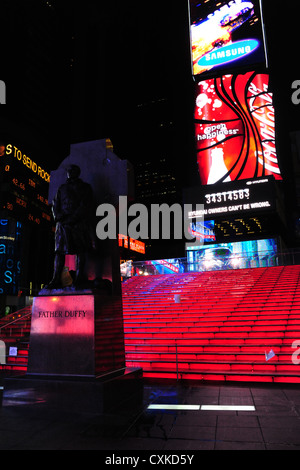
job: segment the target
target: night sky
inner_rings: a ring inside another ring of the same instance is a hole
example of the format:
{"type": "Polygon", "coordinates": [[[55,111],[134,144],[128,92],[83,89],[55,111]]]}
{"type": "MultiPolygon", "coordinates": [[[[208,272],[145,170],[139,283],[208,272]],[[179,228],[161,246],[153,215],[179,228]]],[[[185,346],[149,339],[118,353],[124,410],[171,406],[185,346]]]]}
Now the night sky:
{"type": "MultiPolygon", "coordinates": [[[[98,2],[85,2],[81,8],[82,16],[87,25],[94,23],[103,18],[106,26],[103,26],[102,45],[98,43],[99,53],[98,58],[96,46],[91,59],[99,64],[102,83],[98,82],[98,96],[102,96],[99,101],[90,102],[85,111],[86,117],[82,116],[86,123],[93,112],[93,105],[97,106],[98,112],[94,123],[97,128],[89,127],[90,136],[111,137],[116,148],[122,158],[141,159],[141,150],[134,149],[136,112],[137,105],[166,98],[170,105],[176,137],[182,139],[177,145],[181,150],[191,139],[194,84],[191,73],[189,41],[189,21],[186,1],[176,2],[154,0],[145,4],[139,1],[123,2],[116,0],[108,3],[104,9],[98,2]],[[103,52],[105,56],[104,63],[102,57],[103,52]]],[[[277,109],[278,125],[286,132],[300,129],[300,108],[291,103],[291,85],[294,80],[300,79],[298,45],[298,21],[300,10],[300,2],[286,0],[284,10],[275,9],[273,0],[263,0],[271,84],[277,109]]],[[[76,124],[73,128],[72,140],[80,139],[80,132],[76,124]]],[[[80,37],[77,23],[74,34],[80,37]]],[[[89,73],[84,86],[88,88],[89,73]]]]}
{"type": "MultiPolygon", "coordinates": [[[[62,147],[55,132],[60,133],[67,144],[87,140],[111,138],[117,155],[135,163],[143,158],[150,158],[153,135],[151,121],[159,120],[160,107],[154,103],[164,103],[164,113],[170,113],[164,119],[172,122],[172,130],[169,134],[170,154],[174,161],[193,154],[193,114],[194,84],[191,72],[189,35],[189,22],[187,0],[176,2],[157,0],[145,3],[138,0],[120,0],[75,2],[68,0],[49,0],[59,13],[65,36],[69,42],[65,50],[68,71],[61,69],[52,50],[51,60],[55,63],[44,76],[48,79],[49,100],[41,111],[53,123],[57,122],[56,130],[48,137],[49,147],[54,148],[49,164],[50,170],[54,169],[63,157],[57,149],[62,147]],[[141,109],[145,110],[143,119],[139,118],[141,109]]],[[[300,78],[298,45],[300,2],[293,0],[282,2],[263,0],[269,59],[269,69],[276,108],[277,124],[281,131],[279,142],[283,149],[285,144],[288,131],[300,129],[300,107],[291,103],[291,83],[300,78]]],[[[5,17],[6,8],[11,9],[10,18],[3,23],[1,40],[4,45],[0,79],[7,80],[7,111],[14,100],[13,117],[29,123],[26,113],[30,105],[30,98],[23,84],[25,76],[31,82],[38,79],[25,60],[27,42],[32,37],[30,54],[34,56],[35,46],[38,52],[40,28],[48,28],[40,20],[40,10],[35,5],[47,4],[47,0],[2,0],[0,7],[1,18],[5,17]],[[24,96],[27,101],[27,109],[22,110],[24,96]]],[[[47,61],[47,48],[42,51],[44,58],[34,57],[38,68],[40,60],[47,61]]],[[[58,33],[49,25],[50,36],[58,33]]],[[[57,53],[64,45],[56,44],[57,53]]]]}

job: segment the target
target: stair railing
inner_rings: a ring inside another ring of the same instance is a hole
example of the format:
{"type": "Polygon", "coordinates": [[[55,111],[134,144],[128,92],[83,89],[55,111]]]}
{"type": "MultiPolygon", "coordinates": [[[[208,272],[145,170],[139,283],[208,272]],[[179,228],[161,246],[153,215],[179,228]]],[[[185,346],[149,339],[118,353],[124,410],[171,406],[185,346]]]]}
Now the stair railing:
{"type": "MultiPolygon", "coordinates": [[[[31,312],[27,313],[24,313],[26,314],[19,316],[8,322],[0,326],[0,335],[1,337],[2,330],[7,328],[11,326],[22,319],[26,318],[31,316],[31,312]]],[[[9,335],[11,338],[12,334],[12,328],[10,328],[9,331],[9,335]]],[[[23,325],[21,328],[21,337],[23,334],[23,325]]]]}
{"type": "Polygon", "coordinates": [[[176,359],[176,369],[177,383],[179,379],[178,363],[178,351],[177,342],[175,343],[176,359]]]}

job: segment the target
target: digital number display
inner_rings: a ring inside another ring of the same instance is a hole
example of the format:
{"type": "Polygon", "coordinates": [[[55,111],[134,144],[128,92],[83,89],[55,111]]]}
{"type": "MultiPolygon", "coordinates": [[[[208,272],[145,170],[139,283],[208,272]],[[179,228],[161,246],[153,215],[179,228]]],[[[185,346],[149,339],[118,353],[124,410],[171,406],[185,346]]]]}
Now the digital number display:
{"type": "Polygon", "coordinates": [[[9,216],[13,215],[23,222],[29,222],[41,226],[50,226],[54,225],[51,210],[48,200],[48,194],[50,174],[43,169],[29,158],[20,150],[11,144],[4,146],[0,146],[0,172],[1,190],[0,209],[5,211],[9,216]]]}
{"type": "Polygon", "coordinates": [[[215,217],[227,215],[244,214],[254,211],[274,211],[276,207],[275,196],[275,181],[273,177],[268,177],[250,181],[229,183],[225,186],[228,188],[225,192],[222,189],[224,185],[213,186],[214,191],[209,191],[207,187],[185,189],[185,195],[186,203],[195,204],[203,204],[203,208],[199,210],[191,211],[187,214],[189,219],[200,217],[214,216],[215,217]]]}

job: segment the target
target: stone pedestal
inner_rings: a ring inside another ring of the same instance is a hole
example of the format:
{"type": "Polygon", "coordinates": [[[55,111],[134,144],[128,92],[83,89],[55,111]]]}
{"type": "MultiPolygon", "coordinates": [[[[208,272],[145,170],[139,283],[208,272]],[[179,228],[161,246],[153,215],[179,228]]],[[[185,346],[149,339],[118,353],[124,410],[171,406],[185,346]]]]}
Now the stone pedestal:
{"type": "Polygon", "coordinates": [[[35,375],[65,377],[71,376],[75,377],[94,378],[103,374],[125,368],[125,356],[122,309],[122,299],[119,295],[97,294],[90,293],[81,295],[63,295],[39,296],[34,299],[32,310],[32,318],[27,375],[35,375]]]}
{"type": "Polygon", "coordinates": [[[41,413],[57,413],[62,417],[65,413],[86,414],[105,416],[110,415],[118,416],[127,409],[130,417],[141,408],[143,396],[143,377],[141,368],[126,368],[125,363],[125,356],[122,305],[122,296],[104,293],[85,292],[81,294],[65,290],[65,294],[40,295],[34,299],[32,310],[32,318],[27,375],[7,378],[5,382],[6,400],[13,401],[15,396],[20,396],[21,389],[25,399],[30,390],[32,406],[38,407],[41,413]]]}
{"type": "MultiPolygon", "coordinates": [[[[20,411],[21,405],[28,413],[31,409],[35,415],[50,417],[61,420],[71,415],[85,415],[95,417],[106,417],[113,418],[116,426],[123,421],[131,421],[133,417],[141,411],[143,404],[143,377],[141,368],[125,368],[110,373],[104,374],[94,379],[90,378],[59,377],[36,375],[26,375],[6,378],[4,383],[3,406],[13,406],[14,402],[20,411]]],[[[0,409],[2,398],[2,391],[0,386],[0,409]]]]}

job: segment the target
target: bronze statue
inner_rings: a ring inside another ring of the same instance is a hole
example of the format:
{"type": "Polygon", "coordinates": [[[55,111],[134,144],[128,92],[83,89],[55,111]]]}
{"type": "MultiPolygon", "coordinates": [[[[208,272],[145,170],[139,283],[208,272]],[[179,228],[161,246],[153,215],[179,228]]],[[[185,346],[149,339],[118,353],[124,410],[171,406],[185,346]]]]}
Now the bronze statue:
{"type": "Polygon", "coordinates": [[[53,201],[52,209],[54,220],[56,224],[54,272],[52,279],[46,288],[51,289],[62,288],[61,277],[62,271],[64,267],[66,254],[76,255],[76,274],[73,285],[77,288],[83,287],[86,280],[84,274],[86,255],[88,251],[95,248],[95,239],[93,227],[94,208],[93,193],[91,186],[83,181],[79,178],[81,171],[77,165],[70,165],[67,169],[67,179],[66,183],[60,186],[53,201]]]}

